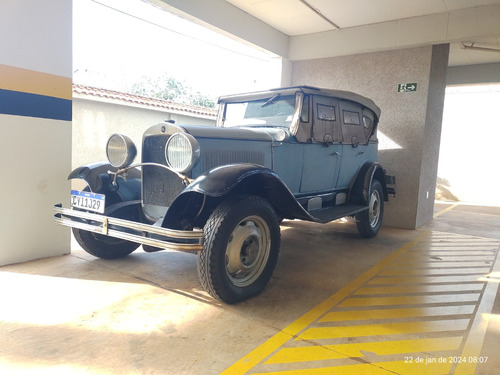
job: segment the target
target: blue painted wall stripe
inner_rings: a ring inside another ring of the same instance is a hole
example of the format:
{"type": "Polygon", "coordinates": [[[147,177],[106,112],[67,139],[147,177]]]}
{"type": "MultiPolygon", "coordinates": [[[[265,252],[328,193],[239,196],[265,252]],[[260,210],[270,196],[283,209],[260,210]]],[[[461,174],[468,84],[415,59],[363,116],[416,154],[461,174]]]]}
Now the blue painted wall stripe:
{"type": "Polygon", "coordinates": [[[0,114],[16,115],[20,116],[35,117],[71,121],[72,119],[72,101],[70,100],[35,94],[0,89],[0,114]]]}

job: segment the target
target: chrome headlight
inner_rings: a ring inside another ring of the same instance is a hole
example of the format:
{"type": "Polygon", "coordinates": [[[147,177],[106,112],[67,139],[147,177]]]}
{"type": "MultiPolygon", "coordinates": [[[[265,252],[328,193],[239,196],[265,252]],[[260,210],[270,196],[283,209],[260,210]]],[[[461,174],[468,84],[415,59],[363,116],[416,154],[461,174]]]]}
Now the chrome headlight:
{"type": "Polygon", "coordinates": [[[195,164],[198,160],[200,155],[200,148],[199,144],[195,138],[189,134],[185,133],[176,133],[171,136],[167,142],[165,148],[165,155],[168,166],[177,172],[182,173],[188,172],[195,164]]]}
{"type": "Polygon", "coordinates": [[[106,150],[107,156],[109,161],[111,165],[118,168],[122,168],[131,165],[137,153],[136,148],[132,140],[128,137],[124,135],[120,134],[113,134],[109,139],[107,143],[106,150]]]}

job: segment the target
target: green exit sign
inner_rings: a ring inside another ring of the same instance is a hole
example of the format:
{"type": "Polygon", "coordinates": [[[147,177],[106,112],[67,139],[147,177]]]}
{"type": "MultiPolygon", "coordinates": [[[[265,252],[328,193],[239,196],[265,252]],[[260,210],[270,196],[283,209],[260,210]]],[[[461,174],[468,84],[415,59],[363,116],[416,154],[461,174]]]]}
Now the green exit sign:
{"type": "Polygon", "coordinates": [[[413,92],[417,91],[417,83],[400,83],[402,84],[398,84],[398,92],[413,92]]]}

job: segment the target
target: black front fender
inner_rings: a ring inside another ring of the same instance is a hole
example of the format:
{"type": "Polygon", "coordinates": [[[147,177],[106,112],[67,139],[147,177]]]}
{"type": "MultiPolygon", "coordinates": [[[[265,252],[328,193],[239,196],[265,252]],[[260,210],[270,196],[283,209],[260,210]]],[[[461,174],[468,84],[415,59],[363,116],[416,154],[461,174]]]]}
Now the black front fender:
{"type": "Polygon", "coordinates": [[[212,169],[199,177],[182,192],[185,193],[193,191],[212,197],[218,197],[226,195],[240,185],[243,181],[247,180],[246,187],[253,192],[264,187],[249,183],[252,177],[269,178],[280,180],[281,184],[284,184],[276,173],[269,169],[256,164],[235,164],[233,165],[227,165],[212,169]]]}
{"type": "Polygon", "coordinates": [[[297,201],[286,185],[274,171],[259,165],[251,164],[233,164],[219,167],[205,173],[199,177],[184,190],[175,200],[170,207],[165,218],[163,226],[181,229],[197,226],[202,227],[213,210],[227,197],[236,194],[261,196],[269,201],[279,216],[290,218],[297,218],[305,220],[314,220],[297,201]]]}
{"type": "Polygon", "coordinates": [[[125,202],[137,201],[141,199],[141,174],[140,170],[133,168],[127,171],[127,175],[126,179],[120,176],[118,177],[116,186],[112,184],[112,178],[108,173],[108,171],[116,172],[117,168],[106,162],[99,162],[81,166],[75,169],[69,174],[68,179],[81,179],[85,181],[92,192],[106,195],[106,207],[107,209],[114,205],[125,202]]]}

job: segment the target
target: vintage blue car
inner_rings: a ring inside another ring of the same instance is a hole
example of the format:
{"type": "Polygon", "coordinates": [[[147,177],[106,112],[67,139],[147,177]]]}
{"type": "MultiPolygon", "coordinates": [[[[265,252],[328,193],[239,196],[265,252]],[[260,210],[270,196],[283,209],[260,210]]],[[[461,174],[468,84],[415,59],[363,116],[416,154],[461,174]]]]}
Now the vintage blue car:
{"type": "Polygon", "coordinates": [[[114,134],[109,138],[106,150],[109,161],[82,166],[71,172],[68,179],[84,179],[88,186],[85,191],[71,191],[71,209],[56,205],[56,221],[73,228],[74,236],[83,249],[100,258],[111,259],[127,256],[141,244],[146,252],[168,249],[197,253],[199,278],[209,295],[227,303],[237,302],[259,293],[269,281],[276,265],[280,246],[280,222],[284,219],[297,219],[325,223],[347,216],[354,216],[359,234],[364,237],[374,237],[380,229],[384,211],[384,203],[393,192],[394,177],[388,176],[377,162],[377,126],[381,110],[369,99],[350,92],[299,86],[219,98],[219,109],[216,127],[179,125],[169,122],[154,125],[145,132],[142,141],[142,161],[132,165],[137,152],[134,144],[126,135],[114,134]]]}

